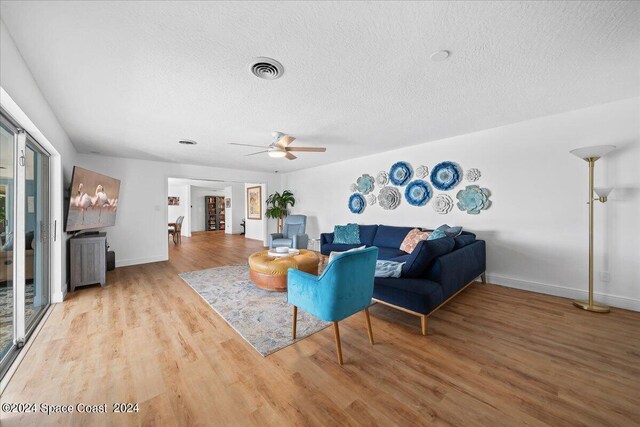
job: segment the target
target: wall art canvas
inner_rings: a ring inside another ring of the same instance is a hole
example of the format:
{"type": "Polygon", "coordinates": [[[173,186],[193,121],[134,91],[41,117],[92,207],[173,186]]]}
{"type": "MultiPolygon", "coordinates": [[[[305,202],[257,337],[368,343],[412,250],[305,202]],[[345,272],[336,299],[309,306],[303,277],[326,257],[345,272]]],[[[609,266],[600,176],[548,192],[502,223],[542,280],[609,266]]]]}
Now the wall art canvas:
{"type": "Polygon", "coordinates": [[[73,172],[70,201],[65,230],[69,232],[114,226],[119,203],[120,180],[79,167],[75,165],[73,172]]]}
{"type": "Polygon", "coordinates": [[[168,205],[171,206],[179,206],[180,204],[180,199],[179,197],[169,196],[168,199],[168,205]]]}
{"type": "Polygon", "coordinates": [[[262,220],[262,190],[261,186],[255,186],[253,187],[248,187],[246,191],[247,191],[247,219],[252,220],[262,220]]]}

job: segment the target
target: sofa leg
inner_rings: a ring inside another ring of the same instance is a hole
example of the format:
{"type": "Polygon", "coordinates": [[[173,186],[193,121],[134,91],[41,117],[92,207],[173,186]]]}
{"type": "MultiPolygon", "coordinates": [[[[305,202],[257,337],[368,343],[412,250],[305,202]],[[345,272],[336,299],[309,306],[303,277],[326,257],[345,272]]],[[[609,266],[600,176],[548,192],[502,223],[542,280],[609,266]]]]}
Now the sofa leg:
{"type": "Polygon", "coordinates": [[[296,340],[296,336],[297,316],[297,306],[294,305],[293,307],[292,322],[292,339],[296,340]]]}
{"type": "Polygon", "coordinates": [[[368,333],[369,341],[371,345],[374,345],[374,341],[373,336],[371,324],[369,312],[368,308],[364,309],[366,321],[368,333]]]}
{"type": "Polygon", "coordinates": [[[425,336],[427,335],[427,324],[428,326],[427,320],[428,320],[426,315],[421,315],[421,321],[422,335],[425,336]]]}
{"type": "Polygon", "coordinates": [[[335,339],[336,348],[338,364],[343,365],[343,361],[341,345],[339,329],[338,322],[334,322],[333,324],[335,339]]]}
{"type": "Polygon", "coordinates": [[[486,274],[487,273],[483,272],[480,277],[481,278],[481,282],[482,284],[486,284],[487,283],[486,280],[486,274]]]}

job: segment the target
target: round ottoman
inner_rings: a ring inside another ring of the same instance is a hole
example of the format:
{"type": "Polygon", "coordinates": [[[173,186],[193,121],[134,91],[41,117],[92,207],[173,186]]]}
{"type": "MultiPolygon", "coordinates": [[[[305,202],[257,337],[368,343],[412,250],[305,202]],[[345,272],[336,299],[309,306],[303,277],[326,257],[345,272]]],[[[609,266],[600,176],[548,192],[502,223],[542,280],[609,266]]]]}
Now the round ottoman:
{"type": "Polygon", "coordinates": [[[263,289],[273,291],[287,291],[287,272],[289,268],[297,269],[312,274],[317,275],[318,271],[319,258],[313,251],[301,250],[298,255],[278,258],[269,256],[267,249],[253,254],[248,258],[250,273],[250,278],[255,285],[263,289]]]}

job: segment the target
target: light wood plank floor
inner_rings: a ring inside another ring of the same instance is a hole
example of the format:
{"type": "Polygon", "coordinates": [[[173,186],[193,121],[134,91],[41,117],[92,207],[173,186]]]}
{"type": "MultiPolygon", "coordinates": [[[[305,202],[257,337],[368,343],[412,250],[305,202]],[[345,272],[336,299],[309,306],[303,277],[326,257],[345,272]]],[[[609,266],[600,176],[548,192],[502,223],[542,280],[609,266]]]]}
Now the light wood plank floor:
{"type": "Polygon", "coordinates": [[[333,334],[331,327],[264,359],[179,278],[176,273],[244,262],[250,253],[260,248],[260,243],[218,233],[204,233],[170,247],[170,261],[122,268],[109,273],[107,289],[96,287],[79,290],[55,308],[2,396],[2,402],[43,402],[51,404],[106,403],[119,402],[139,402],[138,414],[2,414],[2,426],[29,425],[285,425],[552,425],[633,425],[640,420],[640,314],[616,309],[606,316],[579,311],[564,299],[490,285],[474,284],[429,319],[429,337],[421,336],[418,318],[377,305],[371,311],[376,346],[369,346],[363,313],[357,314],[340,324],[345,362],[342,368],[335,361],[333,334]]]}

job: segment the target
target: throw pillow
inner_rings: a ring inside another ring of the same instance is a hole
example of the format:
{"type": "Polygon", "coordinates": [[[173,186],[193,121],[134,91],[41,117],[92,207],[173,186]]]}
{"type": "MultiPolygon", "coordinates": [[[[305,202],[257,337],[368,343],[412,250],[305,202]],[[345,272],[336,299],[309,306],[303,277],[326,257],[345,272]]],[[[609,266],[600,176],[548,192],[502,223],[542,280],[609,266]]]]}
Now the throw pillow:
{"type": "Polygon", "coordinates": [[[375,277],[390,278],[399,278],[401,275],[403,267],[405,263],[383,260],[377,260],[376,264],[375,273],[375,277]]]}
{"type": "Polygon", "coordinates": [[[359,247],[350,249],[346,251],[331,251],[329,256],[329,260],[328,263],[329,263],[339,255],[343,253],[355,251],[365,249],[366,247],[366,245],[364,245],[359,247]]]}
{"type": "Polygon", "coordinates": [[[431,234],[431,232],[425,231],[424,232],[416,228],[411,230],[404,239],[399,249],[403,251],[408,253],[412,253],[415,248],[420,241],[426,240],[431,234]]]}
{"type": "Polygon", "coordinates": [[[435,258],[446,254],[452,251],[455,244],[453,238],[449,238],[445,236],[445,238],[433,240],[428,240],[420,242],[412,254],[406,256],[407,258],[406,263],[403,267],[402,276],[410,278],[418,278],[423,277],[430,267],[435,258]]]}
{"type": "Polygon", "coordinates": [[[455,227],[451,227],[445,223],[433,231],[427,240],[433,240],[445,237],[456,237],[460,235],[462,231],[462,227],[459,226],[455,227]]]}
{"type": "Polygon", "coordinates": [[[360,244],[359,225],[351,223],[344,226],[336,225],[334,228],[334,235],[333,244],[360,244]]]}

